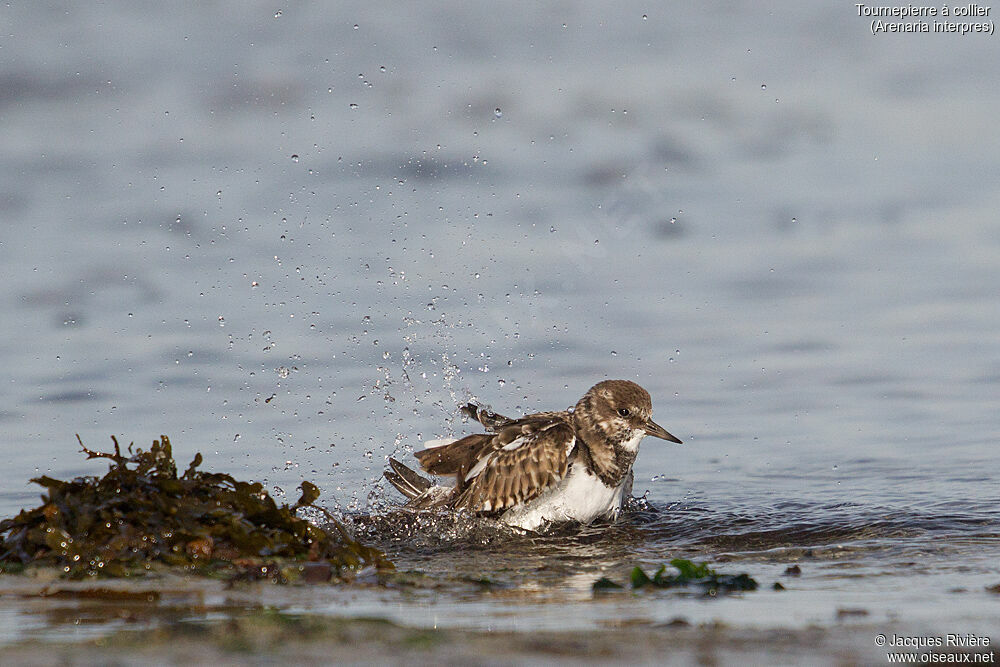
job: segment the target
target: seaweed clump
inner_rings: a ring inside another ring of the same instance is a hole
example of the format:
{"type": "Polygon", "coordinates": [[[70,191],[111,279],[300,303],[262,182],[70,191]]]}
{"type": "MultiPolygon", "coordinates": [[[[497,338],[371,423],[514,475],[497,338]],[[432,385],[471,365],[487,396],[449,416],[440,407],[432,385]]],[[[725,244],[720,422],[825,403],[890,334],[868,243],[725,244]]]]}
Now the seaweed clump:
{"type": "MultiPolygon", "coordinates": [[[[707,596],[713,597],[721,593],[727,593],[756,590],[759,584],[747,574],[743,573],[736,575],[718,573],[706,564],[678,558],[670,561],[669,565],[676,570],[677,574],[667,574],[667,565],[662,565],[651,578],[638,566],[633,569],[630,576],[632,590],[650,587],[657,588],[668,588],[691,587],[699,588],[707,596]]],[[[606,578],[601,578],[593,586],[594,593],[624,588],[624,587],[606,578]]]]}
{"type": "MultiPolygon", "coordinates": [[[[30,480],[46,488],[40,507],[21,511],[16,517],[0,521],[0,572],[17,572],[29,565],[54,566],[73,579],[88,576],[122,577],[143,574],[158,564],[183,567],[206,574],[233,574],[243,578],[270,578],[279,582],[296,578],[294,573],[315,572],[318,565],[329,577],[370,565],[381,569],[393,567],[380,551],[357,542],[325,509],[313,505],[320,492],[314,484],[303,480],[301,497],[294,505],[277,505],[260,483],[239,481],[229,474],[197,470],[203,459],[199,452],[184,473],[179,475],[168,437],[162,435],[147,452],[130,444],[125,455],[113,436],[114,453],[91,451],[77,438],[88,459],[105,458],[112,462],[104,477],[87,476],[65,481],[43,476],[30,480]],[[332,526],[329,532],[296,515],[297,510],[308,506],[326,515],[332,526]]],[[[317,580],[314,573],[305,580],[317,580]]]]}

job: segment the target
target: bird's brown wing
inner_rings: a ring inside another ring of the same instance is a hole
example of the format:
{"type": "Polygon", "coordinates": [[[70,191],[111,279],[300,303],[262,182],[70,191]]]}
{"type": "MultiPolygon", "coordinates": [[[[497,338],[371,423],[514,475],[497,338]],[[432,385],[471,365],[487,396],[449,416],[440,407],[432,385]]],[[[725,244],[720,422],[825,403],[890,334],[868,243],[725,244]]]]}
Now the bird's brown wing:
{"type": "Polygon", "coordinates": [[[519,419],[510,418],[494,412],[474,403],[470,402],[460,408],[461,412],[469,418],[478,422],[484,426],[488,432],[494,433],[511,424],[542,419],[560,418],[565,416],[566,412],[551,411],[532,414],[519,419]]]}
{"type": "Polygon", "coordinates": [[[496,433],[474,463],[459,481],[461,490],[455,502],[455,507],[474,511],[497,512],[532,500],[561,480],[566,474],[569,456],[576,443],[574,430],[563,413],[550,413],[543,415],[535,415],[507,424],[496,433]]]}
{"type": "Polygon", "coordinates": [[[500,428],[514,420],[502,415],[493,412],[485,408],[471,402],[460,408],[460,411],[468,417],[480,423],[490,432],[495,432],[500,428]]]}
{"type": "Polygon", "coordinates": [[[414,453],[424,471],[434,475],[458,475],[460,481],[481,456],[483,452],[489,449],[493,440],[496,436],[492,434],[473,434],[451,443],[428,448],[414,453]]]}

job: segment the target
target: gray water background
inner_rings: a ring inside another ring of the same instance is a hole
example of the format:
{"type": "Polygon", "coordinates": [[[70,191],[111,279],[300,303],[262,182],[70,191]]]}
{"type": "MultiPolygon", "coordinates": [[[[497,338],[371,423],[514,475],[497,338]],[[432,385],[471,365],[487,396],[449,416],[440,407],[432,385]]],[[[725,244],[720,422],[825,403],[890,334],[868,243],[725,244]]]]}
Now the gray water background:
{"type": "MultiPolygon", "coordinates": [[[[361,7],[347,4],[93,2],[61,7],[36,2],[0,7],[0,263],[5,268],[0,300],[0,465],[0,516],[38,502],[30,476],[100,474],[105,466],[79,456],[75,433],[91,448],[169,434],[181,464],[202,451],[206,467],[268,482],[269,489],[292,496],[302,478],[318,483],[329,506],[365,512],[392,498],[377,480],[389,454],[404,458],[425,439],[465,432],[455,407],[473,397],[506,414],[567,407],[600,378],[632,378],[651,391],[657,421],[686,441],[682,448],[648,440],[636,463],[636,492],[655,504],[684,503],[767,523],[793,508],[797,522],[858,525],[892,513],[942,529],[980,525],[976,540],[952,558],[975,560],[975,587],[997,579],[997,530],[1000,351],[1000,132],[1000,43],[992,35],[873,35],[852,3],[520,3],[486,6],[444,2],[361,7]]],[[[927,614],[940,599],[924,594],[901,604],[927,614]]],[[[899,589],[937,590],[939,581],[904,577],[899,589]]],[[[647,555],[671,558],[670,535],[660,535],[647,555]]]]}

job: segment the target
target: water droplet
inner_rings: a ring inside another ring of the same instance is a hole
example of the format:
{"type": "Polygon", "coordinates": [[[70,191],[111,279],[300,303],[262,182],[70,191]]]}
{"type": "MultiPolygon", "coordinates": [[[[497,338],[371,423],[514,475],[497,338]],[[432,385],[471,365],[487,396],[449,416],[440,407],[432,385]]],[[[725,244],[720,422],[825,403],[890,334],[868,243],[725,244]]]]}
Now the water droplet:
{"type": "Polygon", "coordinates": [[[766,83],[761,85],[761,90],[763,91],[767,89],[766,83]]]}
{"type": "Polygon", "coordinates": [[[643,16],[642,14],[642,20],[648,20],[648,16],[644,14],[643,16]]]}
{"type": "Polygon", "coordinates": [[[355,103],[350,103],[349,106],[349,108],[353,110],[357,110],[359,107],[359,105],[355,103]]]}
{"type": "Polygon", "coordinates": [[[294,153],[291,157],[292,161],[297,163],[299,160],[299,155],[295,154],[294,153]]]}
{"type": "Polygon", "coordinates": [[[282,16],[282,12],[281,10],[277,10],[274,15],[274,18],[279,18],[282,16]]]}
{"type": "Polygon", "coordinates": [[[610,352],[611,356],[617,356],[617,352],[614,350],[613,350],[610,352]]]}
{"type": "Polygon", "coordinates": [[[494,111],[494,115],[497,119],[498,118],[502,117],[502,110],[500,107],[496,107],[494,111]]]}

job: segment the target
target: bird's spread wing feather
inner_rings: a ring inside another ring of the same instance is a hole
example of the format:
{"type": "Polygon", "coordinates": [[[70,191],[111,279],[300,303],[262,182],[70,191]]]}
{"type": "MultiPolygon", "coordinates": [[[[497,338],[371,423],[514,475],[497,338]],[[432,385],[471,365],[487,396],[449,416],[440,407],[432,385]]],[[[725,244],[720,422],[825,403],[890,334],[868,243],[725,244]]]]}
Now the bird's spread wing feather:
{"type": "Polygon", "coordinates": [[[396,460],[390,457],[389,459],[390,469],[384,472],[384,477],[409,499],[415,499],[424,493],[432,486],[432,482],[396,460]]]}
{"type": "Polygon", "coordinates": [[[488,410],[471,402],[460,408],[460,409],[466,416],[480,423],[490,432],[494,432],[499,428],[513,420],[488,410]]]}
{"type": "Polygon", "coordinates": [[[551,411],[536,413],[518,419],[510,418],[494,412],[474,403],[470,402],[460,408],[461,412],[471,419],[478,422],[484,426],[488,432],[495,433],[511,424],[563,418],[566,416],[566,412],[551,411]]]}
{"type": "Polygon", "coordinates": [[[490,434],[474,434],[453,442],[418,451],[414,454],[424,471],[434,475],[456,475],[462,478],[468,470],[489,447],[494,436],[490,434]]]}
{"type": "Polygon", "coordinates": [[[569,456],[576,442],[574,429],[562,415],[551,413],[547,415],[537,415],[504,424],[490,439],[473,465],[466,467],[463,477],[458,480],[462,489],[456,500],[455,507],[478,511],[494,512],[504,510],[521,503],[529,502],[560,481],[566,474],[569,456]]]}

